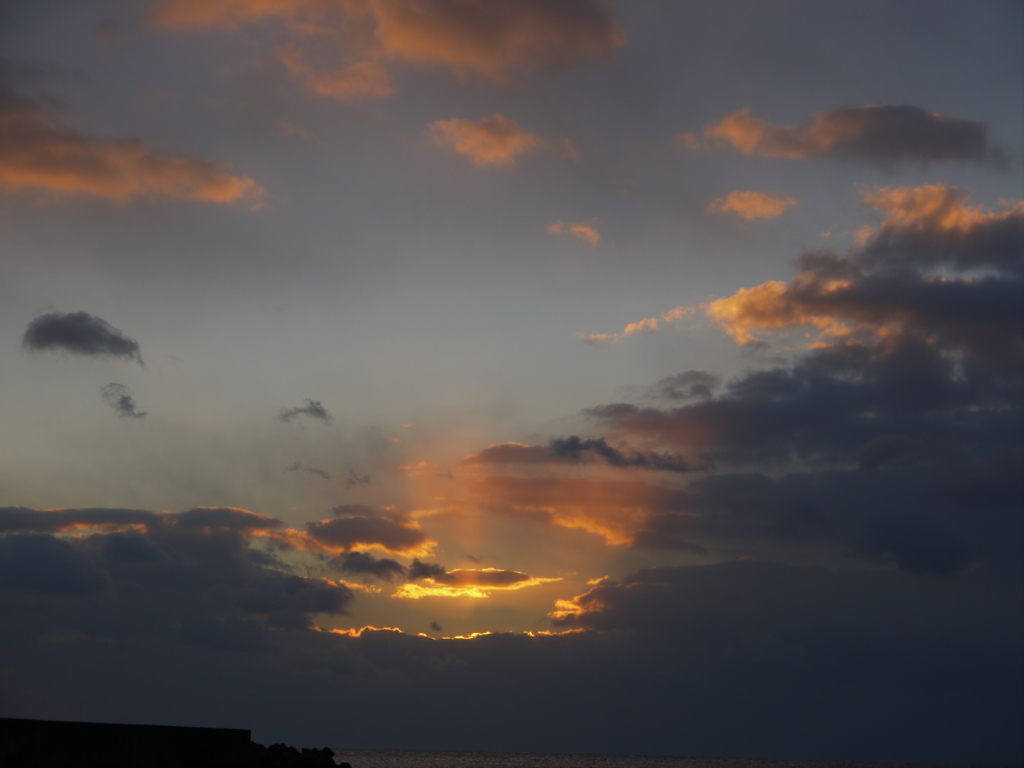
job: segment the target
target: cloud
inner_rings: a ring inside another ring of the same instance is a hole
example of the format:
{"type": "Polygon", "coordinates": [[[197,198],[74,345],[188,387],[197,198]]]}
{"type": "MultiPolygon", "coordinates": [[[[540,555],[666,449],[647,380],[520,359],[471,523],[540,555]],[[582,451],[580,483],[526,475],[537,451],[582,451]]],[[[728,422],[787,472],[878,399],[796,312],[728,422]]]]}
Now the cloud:
{"type": "Polygon", "coordinates": [[[986,125],[982,123],[946,117],[917,106],[901,105],[874,105],[862,107],[847,107],[815,113],[809,126],[778,126],[761,119],[751,117],[749,108],[741,109],[702,131],[703,140],[694,134],[681,134],[679,138],[690,150],[707,146],[729,146],[745,154],[794,159],[822,157],[839,158],[890,166],[905,161],[929,162],[951,160],[969,162],[1006,164],[1004,153],[989,143],[986,125]]]}
{"type": "Polygon", "coordinates": [[[539,147],[543,144],[538,137],[521,129],[517,124],[500,114],[496,113],[477,122],[460,119],[440,120],[428,125],[428,132],[434,143],[469,157],[477,167],[493,166],[510,167],[514,165],[516,157],[539,147]]]}
{"type": "Polygon", "coordinates": [[[462,460],[462,464],[470,466],[490,465],[555,464],[562,463],[575,464],[596,462],[618,468],[637,468],[684,473],[696,471],[701,468],[689,464],[677,455],[612,447],[604,438],[588,439],[573,435],[566,438],[552,438],[547,446],[529,446],[516,443],[495,444],[462,460]]]}
{"type": "Polygon", "coordinates": [[[378,63],[369,59],[354,61],[342,69],[331,72],[319,72],[307,63],[305,56],[296,43],[292,42],[275,50],[276,54],[291,76],[309,90],[317,95],[341,101],[349,101],[360,98],[385,98],[395,93],[389,73],[378,63]]]}
{"type": "Polygon", "coordinates": [[[286,422],[290,421],[298,416],[303,415],[329,424],[331,420],[331,416],[327,410],[323,407],[320,401],[315,401],[308,398],[304,400],[305,405],[300,407],[290,408],[282,408],[279,414],[280,420],[286,422]]]}
{"type": "Polygon", "coordinates": [[[349,467],[346,472],[344,483],[346,490],[361,485],[372,485],[372,479],[370,475],[358,472],[355,468],[349,467]]]}
{"type": "Polygon", "coordinates": [[[93,624],[122,611],[136,620],[107,629],[118,634],[134,624],[137,632],[145,626],[183,635],[188,642],[235,645],[237,641],[258,642],[265,627],[309,627],[314,614],[344,614],[354,595],[347,587],[283,573],[283,564],[250,546],[254,536],[281,525],[278,520],[237,508],[196,508],[180,513],[162,513],[143,510],[90,509],[38,510],[0,507],[0,571],[0,602],[28,593],[38,596],[75,597],[92,601],[85,610],[93,624]],[[73,537],[54,535],[62,532],[75,532],[73,537]]]}
{"type": "Polygon", "coordinates": [[[125,385],[117,383],[110,383],[101,388],[102,397],[113,409],[118,416],[135,419],[144,418],[147,414],[143,411],[139,411],[129,388],[125,385]]]}
{"type": "Polygon", "coordinates": [[[610,4],[593,0],[493,0],[486,2],[459,0],[398,0],[374,4],[378,22],[377,36],[386,56],[421,63],[446,65],[457,71],[473,70],[499,83],[505,82],[509,68],[521,67],[527,70],[568,66],[582,59],[601,60],[625,43],[625,35],[615,20],[610,4]]]}
{"type": "Polygon", "coordinates": [[[581,333],[577,335],[588,343],[604,343],[613,344],[618,343],[631,336],[655,333],[660,330],[659,322],[676,323],[682,320],[690,318],[695,312],[695,308],[680,306],[666,312],[656,318],[646,318],[634,323],[629,323],[621,333],[615,334],[587,334],[581,333]]]}
{"type": "Polygon", "coordinates": [[[410,565],[407,570],[407,576],[410,580],[429,579],[441,578],[447,573],[446,569],[438,563],[423,563],[419,559],[415,559],[410,565]]]}
{"type": "Polygon", "coordinates": [[[396,576],[404,576],[405,568],[395,560],[386,558],[376,558],[364,552],[353,551],[342,554],[332,562],[333,566],[345,572],[369,576],[390,581],[396,576]]]}
{"type": "Polygon", "coordinates": [[[676,400],[707,399],[713,396],[713,391],[721,385],[722,381],[720,377],[703,370],[690,370],[660,380],[648,393],[648,397],[658,397],[676,400]]]}
{"type": "Polygon", "coordinates": [[[966,194],[953,187],[930,185],[916,188],[882,188],[865,192],[864,203],[886,214],[881,226],[863,229],[845,258],[829,252],[806,252],[798,261],[803,270],[792,282],[770,281],[707,304],[707,315],[742,345],[762,344],[775,333],[803,327],[817,330],[816,343],[825,344],[860,337],[879,338],[895,334],[928,330],[945,346],[982,353],[991,358],[1021,359],[1024,354],[1024,331],[1020,306],[1016,299],[1024,272],[1024,202],[1011,203],[1002,211],[989,211],[968,204],[966,194]]]}
{"type": "Polygon", "coordinates": [[[597,246],[601,238],[600,234],[594,225],[597,219],[592,219],[584,222],[580,222],[570,223],[559,220],[552,224],[547,228],[547,232],[551,234],[568,234],[587,243],[593,247],[597,246]]]}
{"type": "Polygon", "coordinates": [[[30,322],[23,336],[22,345],[29,350],[65,351],[72,354],[119,357],[133,359],[143,364],[138,342],[128,337],[101,318],[84,312],[62,313],[55,312],[39,316],[30,322]]]}
{"type": "Polygon", "coordinates": [[[37,189],[57,195],[88,195],[122,203],[134,197],[165,197],[223,203],[258,199],[264,192],[251,178],[230,175],[218,164],[186,157],[163,157],[153,154],[138,140],[95,137],[77,130],[64,116],[14,92],[0,83],[0,188],[10,191],[37,189]]]}
{"type": "Polygon", "coordinates": [[[734,191],[724,198],[717,198],[710,203],[707,209],[709,213],[716,213],[733,212],[748,220],[759,218],[772,219],[781,215],[790,207],[796,205],[796,201],[789,197],[760,192],[748,191],[734,191]]]}
{"type": "Polygon", "coordinates": [[[385,516],[370,508],[354,505],[337,509],[336,514],[343,515],[336,519],[306,523],[306,535],[325,548],[345,552],[357,551],[372,548],[379,548],[392,553],[410,556],[427,554],[435,544],[413,523],[385,516]]]}
{"type": "Polygon", "coordinates": [[[28,533],[0,537],[0,590],[12,590],[57,595],[80,595],[93,593],[106,587],[107,580],[91,561],[69,543],[45,534],[28,533]]]}
{"type": "Polygon", "coordinates": [[[383,0],[329,4],[314,0],[164,0],[155,8],[151,18],[156,25],[175,30],[209,27],[233,30],[241,25],[275,19],[286,23],[294,35],[330,35],[364,56],[367,64],[379,59],[448,67],[458,73],[474,72],[498,83],[506,83],[510,69],[529,71],[569,66],[581,60],[601,61],[627,41],[615,18],[611,4],[598,0],[383,0]]]}
{"type": "Polygon", "coordinates": [[[302,466],[300,462],[296,462],[285,469],[284,472],[297,472],[301,471],[313,474],[325,480],[331,480],[331,474],[327,471],[319,468],[307,467],[302,466]]]}

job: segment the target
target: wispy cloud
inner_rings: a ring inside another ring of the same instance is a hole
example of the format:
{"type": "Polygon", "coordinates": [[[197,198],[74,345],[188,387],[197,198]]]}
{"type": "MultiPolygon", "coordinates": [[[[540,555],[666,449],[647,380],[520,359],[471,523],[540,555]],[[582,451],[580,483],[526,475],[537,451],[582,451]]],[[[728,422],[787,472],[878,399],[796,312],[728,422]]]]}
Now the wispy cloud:
{"type": "Polygon", "coordinates": [[[165,157],[154,154],[139,140],[96,137],[78,130],[60,113],[48,109],[0,84],[0,188],[10,191],[37,189],[56,195],[88,195],[122,203],[134,197],[165,197],[223,203],[254,200],[263,195],[263,190],[249,177],[230,175],[218,164],[186,157],[165,157]]]}
{"type": "Polygon", "coordinates": [[[680,306],[668,311],[657,317],[646,318],[633,323],[629,323],[621,333],[605,334],[591,334],[579,333],[578,336],[588,343],[604,343],[613,344],[618,343],[631,336],[657,333],[665,323],[670,324],[677,323],[693,316],[696,311],[694,307],[686,307],[680,306]]]}
{"type": "Polygon", "coordinates": [[[548,226],[547,231],[550,234],[568,234],[587,243],[591,246],[597,246],[600,241],[601,236],[596,227],[597,219],[591,219],[583,222],[567,222],[560,220],[555,222],[548,226]]]}
{"type": "Polygon", "coordinates": [[[102,397],[113,409],[118,416],[136,419],[144,418],[148,413],[138,410],[133,396],[126,385],[118,383],[108,383],[101,388],[102,397]]]}
{"type": "Polygon", "coordinates": [[[306,398],[303,406],[291,408],[282,408],[279,414],[280,421],[288,422],[299,416],[306,416],[329,424],[331,420],[331,415],[323,406],[320,401],[316,401],[306,398]]]}

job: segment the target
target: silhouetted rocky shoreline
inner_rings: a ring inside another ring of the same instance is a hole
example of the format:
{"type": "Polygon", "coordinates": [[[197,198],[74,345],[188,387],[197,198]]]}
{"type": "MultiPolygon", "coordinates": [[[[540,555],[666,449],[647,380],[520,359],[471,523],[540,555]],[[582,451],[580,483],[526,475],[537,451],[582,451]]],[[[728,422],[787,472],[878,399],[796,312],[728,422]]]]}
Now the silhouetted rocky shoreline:
{"type": "MultiPolygon", "coordinates": [[[[249,730],[53,721],[0,718],[0,768],[170,768],[336,768],[331,748],[298,748],[278,743],[267,747],[252,741],[249,730]]],[[[351,768],[348,763],[341,763],[339,768],[351,768]]]]}

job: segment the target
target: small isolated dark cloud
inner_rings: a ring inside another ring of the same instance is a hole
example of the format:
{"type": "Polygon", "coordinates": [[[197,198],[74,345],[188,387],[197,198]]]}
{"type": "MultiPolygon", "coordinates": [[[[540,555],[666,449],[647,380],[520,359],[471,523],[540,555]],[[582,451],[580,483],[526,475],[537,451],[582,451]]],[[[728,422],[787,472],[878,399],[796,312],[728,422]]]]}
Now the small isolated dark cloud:
{"type": "Polygon", "coordinates": [[[375,509],[361,505],[345,505],[331,510],[337,519],[306,523],[307,534],[322,545],[347,552],[366,547],[378,547],[391,552],[409,555],[417,553],[434,543],[415,524],[391,513],[380,513],[375,509]]]}
{"type": "Polygon", "coordinates": [[[25,348],[33,351],[50,350],[82,355],[119,357],[137,360],[141,365],[142,359],[138,342],[112,326],[103,319],[82,311],[71,313],[49,313],[38,317],[30,322],[24,334],[22,343],[25,348]]]}
{"type": "Polygon", "coordinates": [[[148,413],[139,410],[132,394],[127,386],[119,383],[109,383],[101,388],[102,397],[113,409],[118,416],[135,419],[140,419],[145,417],[148,413]]]}
{"type": "Polygon", "coordinates": [[[300,462],[296,462],[285,469],[284,472],[304,472],[313,474],[326,480],[331,480],[331,474],[327,471],[319,468],[302,466],[300,462]]]}
{"type": "Polygon", "coordinates": [[[387,558],[376,558],[364,552],[349,552],[341,555],[333,561],[333,565],[344,572],[384,579],[390,582],[394,576],[404,576],[405,568],[395,560],[387,558]]]}
{"type": "Polygon", "coordinates": [[[331,421],[331,416],[319,401],[315,401],[308,398],[304,400],[304,406],[289,409],[283,407],[278,417],[283,421],[287,422],[299,416],[303,415],[328,423],[331,421]]]}
{"type": "Polygon", "coordinates": [[[796,126],[779,126],[762,119],[751,117],[749,109],[742,109],[703,129],[702,135],[684,134],[680,137],[687,147],[694,149],[710,145],[729,146],[745,154],[792,159],[823,157],[833,157],[891,166],[903,161],[931,162],[936,161],[990,162],[1002,166],[1007,163],[1006,153],[990,144],[985,123],[947,117],[914,105],[871,105],[860,107],[846,107],[815,113],[810,123],[796,126]]]}
{"type": "Polygon", "coordinates": [[[419,559],[415,559],[410,565],[407,570],[407,578],[410,580],[415,580],[427,578],[437,580],[442,579],[447,573],[446,569],[438,563],[423,563],[419,559]]]}
{"type": "Polygon", "coordinates": [[[430,629],[435,632],[439,632],[442,630],[442,626],[436,621],[432,621],[430,624],[430,629]]]}

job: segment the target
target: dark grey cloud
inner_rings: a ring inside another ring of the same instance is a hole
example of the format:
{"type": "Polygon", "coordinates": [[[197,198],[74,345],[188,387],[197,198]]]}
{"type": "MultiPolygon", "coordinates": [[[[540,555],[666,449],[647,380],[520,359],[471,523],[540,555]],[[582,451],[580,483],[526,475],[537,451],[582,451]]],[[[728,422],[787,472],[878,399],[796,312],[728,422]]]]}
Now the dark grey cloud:
{"type": "Polygon", "coordinates": [[[722,383],[721,377],[709,373],[703,370],[690,370],[660,380],[648,393],[648,397],[654,397],[678,400],[708,399],[712,397],[714,392],[722,383]]]}
{"type": "Polygon", "coordinates": [[[0,537],[0,606],[22,594],[75,596],[87,601],[80,608],[98,621],[114,622],[105,632],[145,631],[168,635],[179,633],[189,643],[202,635],[186,628],[247,625],[256,638],[268,627],[308,627],[316,614],[344,614],[354,595],[345,587],[289,574],[285,565],[254,546],[253,532],[280,526],[280,521],[236,508],[198,508],[175,514],[133,510],[80,509],[45,511],[17,508],[0,509],[0,529],[8,533],[0,537]],[[74,539],[38,531],[76,531],[74,539]]]}
{"type": "Polygon", "coordinates": [[[333,560],[331,566],[348,573],[369,576],[390,581],[395,577],[401,577],[405,575],[405,568],[395,560],[386,558],[376,558],[366,553],[360,552],[348,552],[333,560]]]}
{"type": "MultiPolygon", "coordinates": [[[[17,592],[0,590],[0,649],[5,654],[5,690],[36,693],[34,716],[191,724],[223,724],[226,712],[261,742],[329,743],[345,722],[345,747],[496,750],[512,743],[527,751],[720,756],[1007,765],[1019,763],[1024,667],[1019,651],[1024,635],[1019,606],[1024,586],[984,566],[940,580],[888,569],[835,569],[744,561],[709,566],[642,570],[618,580],[606,579],[572,601],[577,611],[555,620],[555,628],[586,631],[557,635],[494,634],[470,640],[445,640],[371,629],[354,638],[283,623],[268,631],[276,591],[268,584],[243,605],[240,593],[260,579],[226,549],[214,549],[189,567],[171,541],[159,541],[159,560],[117,564],[97,560],[97,567],[112,568],[109,587],[77,595],[38,595],[28,607],[17,592]],[[225,567],[219,573],[208,569],[215,554],[225,567]],[[631,703],[609,711],[609,700],[631,703]]],[[[15,713],[15,696],[0,701],[2,714],[15,713]]],[[[85,541],[81,550],[92,558],[95,550],[85,541]]],[[[300,605],[316,607],[317,599],[303,598],[300,605]]]]}
{"type": "Polygon", "coordinates": [[[307,534],[324,545],[341,548],[348,551],[361,546],[378,546],[390,552],[400,553],[416,551],[430,541],[424,533],[413,524],[393,516],[380,514],[374,509],[358,505],[348,505],[331,510],[338,519],[306,523],[307,534]]]}
{"type": "Polygon", "coordinates": [[[74,354],[119,357],[133,359],[142,364],[139,343],[102,319],[84,312],[54,313],[41,315],[30,322],[23,336],[22,343],[27,350],[39,350],[64,351],[74,354]]]}
{"type": "Polygon", "coordinates": [[[476,465],[499,464],[587,463],[598,462],[621,468],[636,468],[684,473],[694,472],[703,468],[687,462],[681,457],[673,454],[634,450],[627,447],[617,448],[609,444],[605,438],[585,438],[573,435],[568,437],[550,439],[548,446],[529,446],[516,443],[507,443],[493,445],[463,460],[464,464],[476,465]]]}
{"type": "Polygon", "coordinates": [[[0,590],[10,590],[59,595],[79,595],[92,593],[106,587],[106,577],[87,557],[69,543],[49,535],[36,533],[26,533],[0,537],[0,590]]]}
{"type": "Polygon", "coordinates": [[[435,621],[430,622],[430,629],[435,632],[440,632],[442,629],[441,625],[435,621]]]}
{"type": "Polygon", "coordinates": [[[585,439],[578,436],[552,439],[549,444],[549,450],[552,457],[578,461],[584,460],[589,456],[597,457],[612,466],[627,468],[640,468],[684,473],[693,472],[701,468],[685,462],[681,457],[664,453],[620,450],[610,446],[604,438],[592,439],[585,439]]]}
{"type": "Polygon", "coordinates": [[[407,576],[409,580],[428,579],[438,580],[443,578],[447,573],[446,569],[438,563],[423,563],[418,559],[414,559],[407,569],[407,576]]]}
{"type": "Polygon", "coordinates": [[[315,401],[308,398],[304,400],[304,405],[300,407],[290,408],[282,408],[279,414],[279,418],[283,421],[287,422],[299,416],[304,415],[314,419],[322,421],[325,423],[330,423],[332,417],[319,401],[315,401]]]}
{"type": "Polygon", "coordinates": [[[138,409],[133,396],[126,385],[118,383],[108,383],[101,388],[101,394],[103,398],[113,409],[118,416],[135,419],[140,419],[145,417],[147,413],[138,409]]]}

